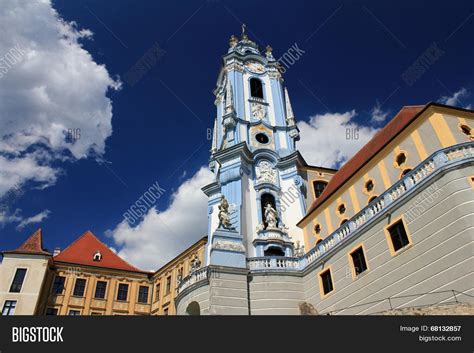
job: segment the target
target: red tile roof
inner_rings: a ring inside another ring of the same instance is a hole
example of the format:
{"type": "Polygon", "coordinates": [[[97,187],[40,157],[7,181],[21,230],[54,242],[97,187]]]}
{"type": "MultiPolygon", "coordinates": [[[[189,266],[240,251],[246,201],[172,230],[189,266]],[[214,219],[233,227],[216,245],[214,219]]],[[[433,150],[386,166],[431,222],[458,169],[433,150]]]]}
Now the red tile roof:
{"type": "Polygon", "coordinates": [[[52,255],[43,248],[42,239],[42,231],[39,227],[21,246],[14,250],[4,251],[4,254],[25,254],[46,255],[52,255]]]}
{"type": "Polygon", "coordinates": [[[304,218],[298,222],[299,226],[317,208],[322,204],[358,171],[368,162],[385,146],[392,140],[424,111],[430,106],[439,104],[430,103],[423,106],[404,106],[387,125],[383,128],[364,146],[348,161],[333,176],[321,195],[312,204],[304,218]]]}
{"type": "Polygon", "coordinates": [[[65,249],[52,258],[56,262],[60,262],[91,266],[112,269],[122,270],[136,272],[148,273],[133,266],[121,258],[102,242],[90,231],[87,231],[65,249]],[[101,253],[102,257],[100,261],[94,261],[94,255],[98,251],[101,253]]]}

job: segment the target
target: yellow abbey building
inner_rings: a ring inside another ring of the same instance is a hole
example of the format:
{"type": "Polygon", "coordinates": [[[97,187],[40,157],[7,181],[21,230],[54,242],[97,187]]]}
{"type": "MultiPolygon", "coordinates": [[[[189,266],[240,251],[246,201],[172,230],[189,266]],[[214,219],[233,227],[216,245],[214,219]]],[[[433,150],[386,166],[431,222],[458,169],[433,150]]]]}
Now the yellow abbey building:
{"type": "Polygon", "coordinates": [[[156,272],[148,272],[140,270],[123,260],[88,230],[63,251],[56,250],[54,255],[43,249],[41,229],[37,229],[18,249],[3,252],[3,261],[0,267],[0,299],[4,315],[170,315],[176,314],[174,302],[178,282],[202,263],[206,238],[201,239],[156,272]]]}

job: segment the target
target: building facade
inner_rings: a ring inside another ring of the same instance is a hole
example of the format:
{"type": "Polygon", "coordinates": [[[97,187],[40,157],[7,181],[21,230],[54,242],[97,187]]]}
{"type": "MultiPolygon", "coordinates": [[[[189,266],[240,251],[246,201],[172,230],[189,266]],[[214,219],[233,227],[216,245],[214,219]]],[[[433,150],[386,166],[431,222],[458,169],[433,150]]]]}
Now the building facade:
{"type": "Polygon", "coordinates": [[[180,281],[198,268],[204,259],[204,252],[207,238],[201,239],[156,272],[143,271],[127,263],[105,245],[92,232],[87,231],[61,252],[58,248],[52,254],[44,249],[42,243],[42,233],[40,229],[32,235],[18,249],[3,252],[3,261],[0,267],[0,299],[3,315],[171,315],[176,314],[174,300],[177,293],[176,289],[180,281]]]}
{"type": "Polygon", "coordinates": [[[225,55],[215,91],[217,111],[210,165],[216,181],[202,189],[209,198],[209,237],[206,267],[185,279],[178,289],[177,314],[185,314],[191,306],[204,314],[239,314],[243,315],[320,313],[325,314],[371,314],[438,303],[473,303],[474,175],[474,111],[430,103],[426,105],[405,107],[358,152],[337,171],[307,165],[295,147],[299,136],[289,98],[270,48],[262,55],[244,33],[241,39],[231,38],[229,52],[225,55]],[[288,208],[285,199],[290,193],[293,200],[288,208]]]}
{"type": "Polygon", "coordinates": [[[127,263],[89,232],[85,233],[63,251],[48,252],[43,249],[40,229],[16,250],[4,252],[4,259],[0,269],[0,302],[4,314],[105,315],[229,315],[372,314],[459,303],[472,308],[474,293],[474,111],[434,103],[404,107],[359,151],[338,170],[308,165],[296,147],[300,137],[288,91],[283,85],[283,78],[270,47],[262,54],[257,45],[243,32],[241,38],[231,37],[228,51],[224,56],[214,92],[216,109],[209,166],[214,175],[213,182],[201,188],[208,198],[208,234],[156,272],[142,271],[127,263]]]}

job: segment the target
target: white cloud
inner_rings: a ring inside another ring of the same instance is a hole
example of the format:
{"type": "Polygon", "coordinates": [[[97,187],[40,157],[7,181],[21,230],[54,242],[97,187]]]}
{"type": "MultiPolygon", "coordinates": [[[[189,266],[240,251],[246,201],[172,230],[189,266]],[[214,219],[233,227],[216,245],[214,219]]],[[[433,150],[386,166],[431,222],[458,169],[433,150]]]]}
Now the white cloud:
{"type": "MultiPolygon", "coordinates": [[[[459,106],[464,104],[463,98],[465,98],[470,95],[469,94],[468,90],[464,88],[461,88],[461,89],[457,91],[450,96],[443,96],[438,100],[443,104],[454,106],[459,106]]],[[[464,108],[471,109],[471,105],[468,105],[464,108]]]]}
{"type": "Polygon", "coordinates": [[[17,229],[20,230],[31,224],[39,223],[41,222],[48,217],[51,212],[49,210],[45,210],[31,217],[26,218],[24,219],[18,224],[17,229]]]}
{"type": "Polygon", "coordinates": [[[104,65],[97,64],[88,52],[82,48],[80,41],[93,35],[90,31],[77,29],[75,22],[67,22],[61,19],[49,0],[35,1],[12,0],[2,2],[0,13],[0,115],[0,197],[16,184],[21,185],[32,180],[38,187],[46,187],[55,183],[60,170],[53,162],[79,159],[103,154],[105,150],[105,141],[112,133],[112,108],[110,99],[106,97],[106,93],[110,88],[118,89],[120,84],[111,78],[104,65]],[[80,138],[74,141],[66,138],[66,133],[70,128],[80,133],[80,138]]]}
{"type": "Polygon", "coordinates": [[[51,212],[49,210],[45,210],[33,216],[25,218],[21,215],[22,211],[21,209],[17,209],[12,213],[9,212],[9,210],[4,208],[0,210],[0,225],[3,226],[9,223],[17,223],[16,230],[22,230],[27,226],[31,224],[40,223],[49,216],[51,212]]]}
{"type": "Polygon", "coordinates": [[[156,270],[191,245],[207,234],[207,198],[200,188],[213,181],[213,175],[206,167],[202,167],[199,171],[190,178],[184,181],[172,195],[170,204],[166,210],[159,212],[153,206],[137,226],[133,227],[123,220],[114,230],[107,231],[107,235],[112,236],[115,242],[120,248],[118,254],[138,267],[147,270],[156,270]]]}
{"type": "Polygon", "coordinates": [[[390,112],[388,111],[383,111],[379,102],[376,102],[375,106],[372,108],[371,115],[371,121],[377,123],[384,122],[390,112]]]}
{"type": "Polygon", "coordinates": [[[358,124],[353,119],[357,113],[353,110],[345,113],[328,113],[321,115],[316,115],[311,117],[309,123],[302,121],[298,122],[298,128],[300,129],[301,139],[296,146],[300,151],[307,162],[312,165],[337,168],[356,153],[360,148],[368,142],[377,131],[376,129],[358,124]]]}
{"type": "Polygon", "coordinates": [[[9,213],[9,211],[5,209],[1,210],[0,211],[0,225],[4,225],[9,223],[18,222],[22,222],[21,211],[20,209],[16,209],[14,213],[9,213]]]}

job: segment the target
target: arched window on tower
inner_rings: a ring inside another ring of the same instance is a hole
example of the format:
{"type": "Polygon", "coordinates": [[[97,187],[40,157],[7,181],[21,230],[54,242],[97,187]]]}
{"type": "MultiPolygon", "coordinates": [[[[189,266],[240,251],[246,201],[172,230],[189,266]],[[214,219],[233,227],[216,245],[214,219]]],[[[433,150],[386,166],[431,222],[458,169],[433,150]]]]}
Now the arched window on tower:
{"type": "Polygon", "coordinates": [[[276,205],[274,195],[267,193],[261,195],[261,211],[263,223],[266,229],[268,225],[265,218],[265,208],[268,203],[270,203],[272,207],[272,208],[276,210],[276,205]]]}
{"type": "Polygon", "coordinates": [[[250,86],[251,96],[255,98],[258,98],[263,99],[263,89],[262,82],[257,78],[251,78],[250,81],[250,86]]]}
{"type": "Polygon", "coordinates": [[[316,198],[318,198],[322,193],[327,184],[327,182],[323,181],[313,181],[313,187],[316,198]]]}

